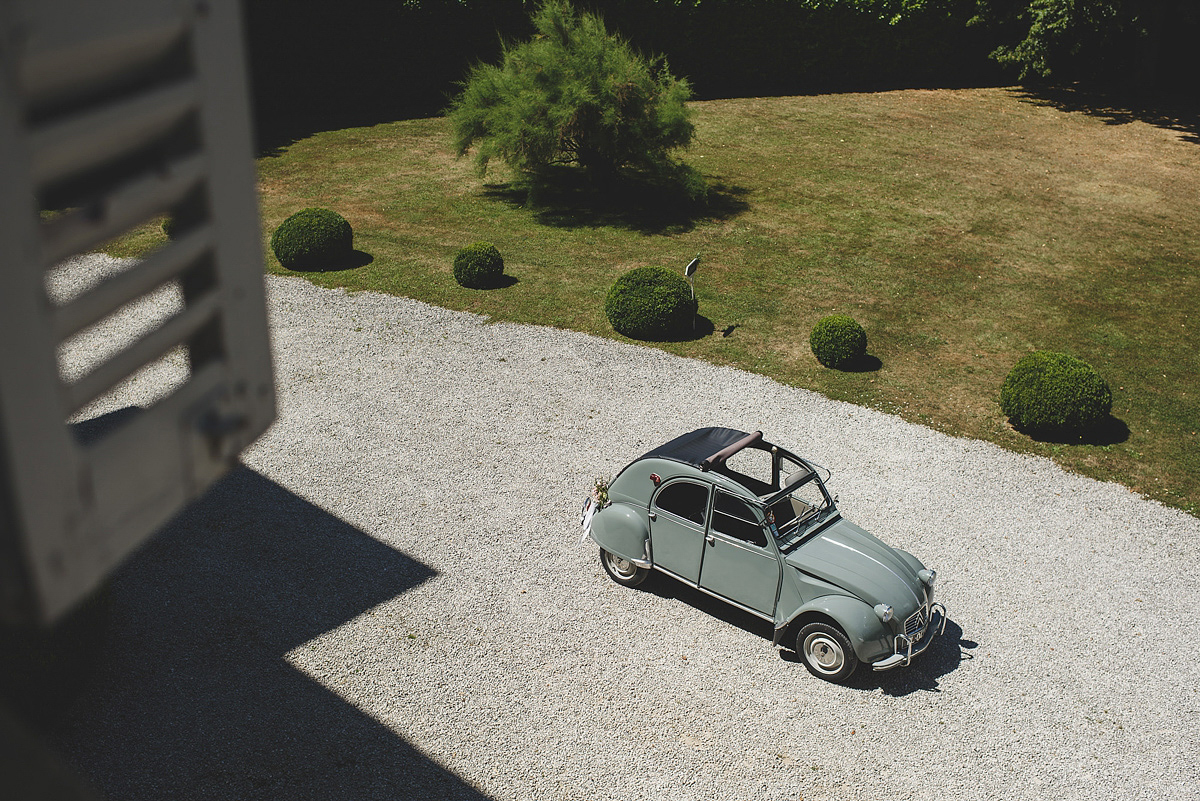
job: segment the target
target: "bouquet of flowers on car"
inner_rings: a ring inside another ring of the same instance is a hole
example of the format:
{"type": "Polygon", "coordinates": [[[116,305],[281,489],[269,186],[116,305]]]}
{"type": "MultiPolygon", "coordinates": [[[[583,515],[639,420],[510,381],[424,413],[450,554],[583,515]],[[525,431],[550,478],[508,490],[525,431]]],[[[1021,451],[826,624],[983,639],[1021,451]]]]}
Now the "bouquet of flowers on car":
{"type": "Polygon", "coordinates": [[[595,477],[591,492],[585,500],[581,512],[581,526],[582,530],[581,543],[589,537],[592,518],[599,510],[608,505],[609,501],[608,495],[609,481],[601,477],[595,477]]]}

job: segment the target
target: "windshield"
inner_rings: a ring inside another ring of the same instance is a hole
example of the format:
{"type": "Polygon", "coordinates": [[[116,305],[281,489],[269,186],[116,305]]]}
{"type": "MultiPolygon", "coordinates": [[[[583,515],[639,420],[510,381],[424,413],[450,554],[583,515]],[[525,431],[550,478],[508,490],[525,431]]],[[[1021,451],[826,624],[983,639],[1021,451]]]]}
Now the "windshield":
{"type": "MultiPolygon", "coordinates": [[[[787,495],[777,496],[770,505],[770,511],[774,519],[776,540],[784,547],[796,543],[807,528],[807,523],[823,518],[833,505],[821,482],[807,465],[793,464],[790,459],[780,458],[781,475],[796,476],[800,482],[791,488],[787,495]]],[[[784,485],[788,486],[785,478],[784,485]]]]}

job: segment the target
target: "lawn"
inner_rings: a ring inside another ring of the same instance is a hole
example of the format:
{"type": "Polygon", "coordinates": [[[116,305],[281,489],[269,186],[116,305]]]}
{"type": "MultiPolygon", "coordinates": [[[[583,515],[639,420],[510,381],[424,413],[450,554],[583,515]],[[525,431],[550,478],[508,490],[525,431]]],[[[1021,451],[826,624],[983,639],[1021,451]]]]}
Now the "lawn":
{"type": "MultiPolygon", "coordinates": [[[[619,274],[638,265],[659,264],[681,269],[698,252],[704,258],[695,282],[703,323],[695,339],[655,345],[671,352],[739,367],[952,433],[1050,457],[1070,469],[1128,487],[1165,503],[1200,515],[1200,360],[1193,331],[1200,321],[1196,244],[1200,239],[1200,143],[1169,127],[1056,107],[1015,90],[990,88],[709,101],[695,104],[697,139],[687,157],[715,186],[713,204],[700,215],[649,199],[624,204],[595,204],[563,187],[551,206],[533,207],[496,172],[482,178],[451,152],[444,119],[422,119],[316,134],[259,161],[264,239],[289,214],[307,206],[333,207],[353,224],[363,267],[307,276],[323,286],[388,292],[510,321],[551,325],[619,339],[602,314],[605,292],[619,274]],[[1035,348],[1064,351],[1092,363],[1113,387],[1113,422],[1087,443],[1038,442],[1012,430],[997,408],[998,387],[1014,362],[1035,348]],[[865,327],[876,369],[842,373],[818,366],[808,346],[808,332],[820,316],[848,312],[865,327]],[[515,282],[499,290],[466,290],[454,283],[450,268],[457,248],[481,239],[498,246],[515,282]]],[[[148,228],[113,249],[117,254],[139,254],[162,237],[148,228]]],[[[269,270],[286,273],[268,252],[269,270]]]]}

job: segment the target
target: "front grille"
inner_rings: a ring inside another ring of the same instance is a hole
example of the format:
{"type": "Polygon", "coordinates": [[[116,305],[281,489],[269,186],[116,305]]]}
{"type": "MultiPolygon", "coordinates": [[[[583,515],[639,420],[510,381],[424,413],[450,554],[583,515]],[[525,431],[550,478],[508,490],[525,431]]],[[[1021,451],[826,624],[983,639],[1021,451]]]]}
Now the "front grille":
{"type": "Polygon", "coordinates": [[[912,615],[905,620],[904,631],[905,635],[911,638],[920,633],[925,629],[928,621],[928,607],[923,605],[912,615]]]}

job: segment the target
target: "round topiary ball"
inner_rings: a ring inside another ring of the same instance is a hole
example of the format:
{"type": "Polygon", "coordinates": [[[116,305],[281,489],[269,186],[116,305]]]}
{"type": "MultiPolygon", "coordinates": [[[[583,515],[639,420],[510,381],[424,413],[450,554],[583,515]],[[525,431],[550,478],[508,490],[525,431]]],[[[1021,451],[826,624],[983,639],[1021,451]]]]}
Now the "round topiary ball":
{"type": "Polygon", "coordinates": [[[307,208],[288,217],[276,230],[271,239],[272,250],[283,267],[292,270],[313,270],[336,269],[344,265],[353,252],[353,232],[349,223],[338,213],[324,208],[307,208]]]}
{"type": "Polygon", "coordinates": [[[692,296],[691,287],[681,275],[663,267],[648,266],[633,269],[618,278],[606,296],[605,313],[614,329],[627,337],[643,340],[659,340],[672,338],[690,330],[698,305],[692,296]]]}
{"type": "Polygon", "coordinates": [[[454,277],[461,286],[468,288],[490,288],[498,285],[503,275],[504,263],[501,254],[495,246],[487,242],[477,242],[460,249],[455,257],[453,268],[454,277]]]}
{"type": "Polygon", "coordinates": [[[815,324],[810,335],[810,345],[813,353],[819,362],[826,367],[835,368],[846,366],[861,358],[866,354],[867,336],[861,325],[848,315],[835,314],[824,317],[815,324]]]}
{"type": "Polygon", "coordinates": [[[1026,355],[1012,368],[1002,385],[1000,395],[1000,408],[1016,429],[1032,433],[1064,433],[1079,434],[1097,425],[1111,413],[1112,393],[1107,383],[1090,364],[1072,356],[1051,351],[1038,351],[1026,355]]]}

